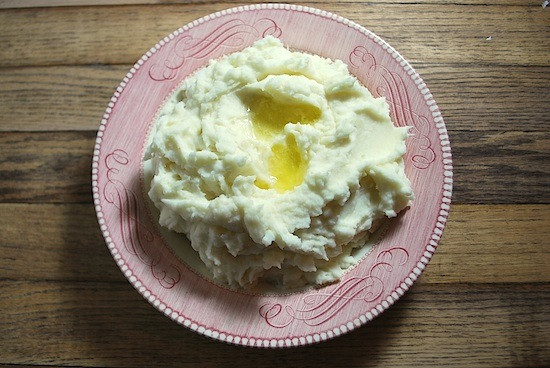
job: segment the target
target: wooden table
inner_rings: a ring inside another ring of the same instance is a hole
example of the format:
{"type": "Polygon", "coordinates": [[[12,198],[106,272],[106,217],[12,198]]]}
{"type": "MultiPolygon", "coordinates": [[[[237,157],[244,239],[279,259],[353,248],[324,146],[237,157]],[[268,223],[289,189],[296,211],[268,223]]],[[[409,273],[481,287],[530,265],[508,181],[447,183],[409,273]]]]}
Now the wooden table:
{"type": "Polygon", "coordinates": [[[543,9],[541,0],[475,0],[327,1],[301,3],[340,14],[376,32],[407,57],[429,85],[445,117],[453,148],[455,173],[454,201],[448,226],[435,257],[409,293],[375,321],[344,336],[314,346],[283,350],[262,350],[226,345],[197,335],[162,316],[131,287],[113,261],[100,234],[91,200],[90,167],[96,131],[111,94],[132,64],[163,36],[192,20],[242,2],[167,1],[157,0],[26,0],[18,1],[2,0],[0,10],[0,366],[174,366],[297,367],[437,366],[506,367],[550,366],[550,8],[543,9]]]}

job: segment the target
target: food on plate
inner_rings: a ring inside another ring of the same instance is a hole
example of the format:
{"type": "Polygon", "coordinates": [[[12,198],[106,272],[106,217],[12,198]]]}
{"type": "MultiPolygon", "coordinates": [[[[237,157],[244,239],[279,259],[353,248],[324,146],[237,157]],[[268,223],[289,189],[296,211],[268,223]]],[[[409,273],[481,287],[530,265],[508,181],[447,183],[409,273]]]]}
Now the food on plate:
{"type": "Polygon", "coordinates": [[[383,218],[392,217],[409,205],[413,198],[412,186],[405,174],[403,158],[409,128],[393,126],[385,98],[376,98],[351,75],[343,62],[288,49],[276,38],[269,36],[243,50],[212,61],[204,68],[185,79],[169,98],[154,124],[145,156],[144,168],[152,178],[147,194],[160,212],[159,225],[186,235],[215,280],[234,286],[248,286],[262,280],[285,287],[329,283],[337,280],[357,261],[351,256],[354,249],[362,246],[383,218]]]}

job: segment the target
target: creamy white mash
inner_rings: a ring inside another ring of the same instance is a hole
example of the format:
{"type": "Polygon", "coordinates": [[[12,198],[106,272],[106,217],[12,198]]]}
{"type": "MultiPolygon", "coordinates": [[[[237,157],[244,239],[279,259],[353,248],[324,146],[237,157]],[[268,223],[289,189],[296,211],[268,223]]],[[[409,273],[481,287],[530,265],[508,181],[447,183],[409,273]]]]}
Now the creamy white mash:
{"type": "Polygon", "coordinates": [[[160,212],[159,223],[168,229],[185,234],[215,279],[226,284],[245,286],[262,279],[286,286],[327,283],[337,280],[355,261],[351,254],[353,248],[362,246],[377,222],[382,218],[395,216],[414,198],[411,186],[404,172],[403,156],[406,150],[407,127],[395,127],[390,119],[388,106],[384,98],[375,98],[348,71],[345,63],[286,49],[278,39],[269,36],[241,51],[210,62],[208,66],[187,78],[169,99],[154,125],[144,165],[152,177],[148,195],[160,212]]]}

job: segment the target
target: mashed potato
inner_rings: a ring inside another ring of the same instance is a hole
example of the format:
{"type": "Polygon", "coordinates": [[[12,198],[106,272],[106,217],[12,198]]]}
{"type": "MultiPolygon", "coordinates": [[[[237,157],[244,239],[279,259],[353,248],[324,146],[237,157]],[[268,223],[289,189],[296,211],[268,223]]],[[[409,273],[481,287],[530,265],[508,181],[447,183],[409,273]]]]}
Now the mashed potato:
{"type": "Polygon", "coordinates": [[[348,71],[345,63],[286,49],[278,39],[269,36],[241,51],[211,62],[208,66],[187,78],[168,100],[155,123],[143,166],[152,176],[148,195],[160,212],[159,223],[168,229],[185,234],[216,280],[234,286],[251,285],[262,279],[289,287],[307,284],[321,284],[337,280],[356,261],[350,256],[352,249],[363,245],[374,225],[382,218],[395,216],[414,198],[410,183],[405,175],[403,161],[407,128],[394,126],[390,119],[388,106],[384,98],[374,98],[348,71]]]}

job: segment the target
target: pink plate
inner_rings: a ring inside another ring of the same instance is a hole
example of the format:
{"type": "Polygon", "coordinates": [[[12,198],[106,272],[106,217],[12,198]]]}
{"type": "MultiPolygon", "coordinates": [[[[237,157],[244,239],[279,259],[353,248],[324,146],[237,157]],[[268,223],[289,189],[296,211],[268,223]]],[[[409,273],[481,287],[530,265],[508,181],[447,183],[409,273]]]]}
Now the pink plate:
{"type": "Polygon", "coordinates": [[[452,187],[452,167],[450,143],[442,116],[426,85],[405,59],[383,40],[364,28],[342,17],[315,9],[291,5],[263,4],[229,9],[199,19],[175,31],[150,49],[130,70],[112,97],[98,131],[92,166],[93,197],[100,227],[113,257],[133,286],[156,308],[177,322],[201,334],[227,342],[249,346],[284,347],[308,344],[338,336],[370,321],[394,303],[412,284],[428,263],[441,237],[449,209],[452,187]],[[187,265],[167,243],[149,213],[140,178],[142,155],[149,128],[165,98],[188,75],[214,58],[240,50],[266,35],[274,35],[290,47],[346,62],[350,70],[375,96],[385,96],[391,108],[392,121],[399,126],[411,126],[412,137],[407,140],[406,172],[412,183],[416,198],[411,207],[392,221],[385,234],[368,255],[336,284],[287,294],[255,294],[236,291],[215,284],[187,265]]]}

